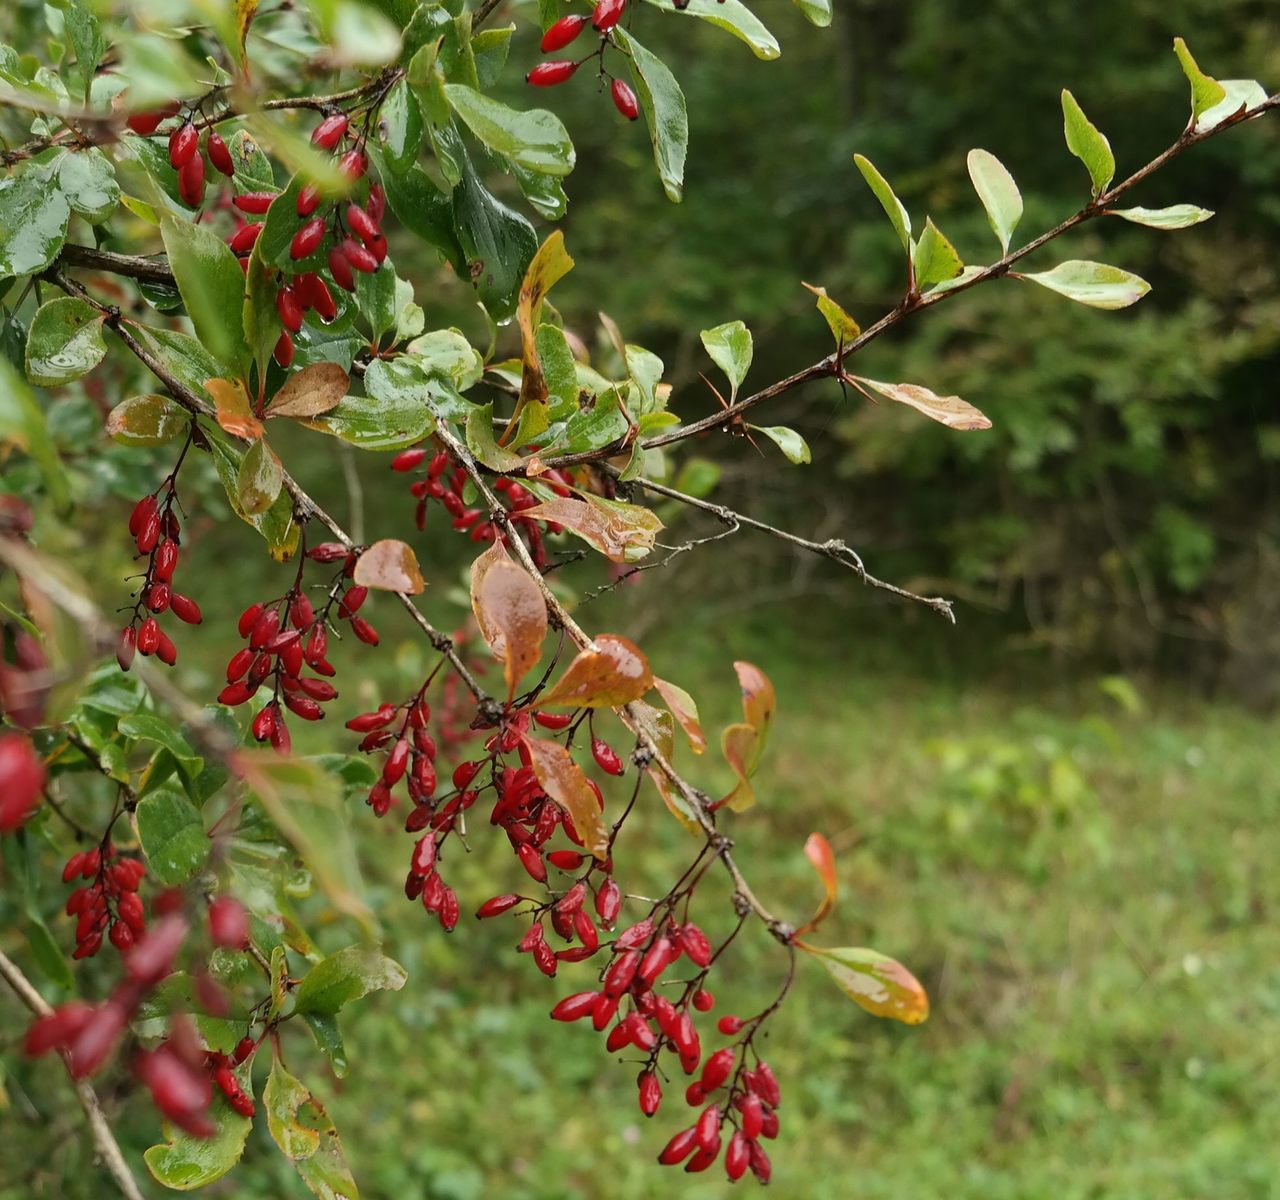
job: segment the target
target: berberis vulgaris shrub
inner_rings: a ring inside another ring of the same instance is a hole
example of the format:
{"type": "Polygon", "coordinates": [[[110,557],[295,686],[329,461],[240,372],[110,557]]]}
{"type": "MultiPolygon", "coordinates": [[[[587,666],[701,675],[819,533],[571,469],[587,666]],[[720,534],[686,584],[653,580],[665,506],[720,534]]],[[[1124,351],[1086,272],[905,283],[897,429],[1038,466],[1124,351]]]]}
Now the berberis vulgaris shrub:
{"type": "MultiPolygon", "coordinates": [[[[403,825],[404,895],[447,933],[466,937],[455,872],[465,845],[493,837],[512,857],[474,916],[511,925],[519,969],[545,975],[551,1019],[575,1023],[636,1077],[638,1108],[660,1126],[644,1149],[666,1165],[768,1181],[787,1090],[762,1055],[761,1034],[792,986],[800,951],[870,1014],[916,1024],[928,1016],[927,996],[907,968],[877,952],[809,941],[836,903],[837,864],[821,833],[804,844],[823,899],[807,921],[774,914],[733,849],[734,818],[749,806],[776,703],[764,670],[737,662],[744,719],[721,732],[720,749],[737,781],[729,795],[708,795],[686,774],[707,742],[693,699],[623,634],[589,632],[553,572],[577,552],[607,559],[613,582],[697,546],[666,542],[652,502],[693,508],[828,557],[865,583],[951,618],[951,604],[876,579],[843,541],[813,541],[717,505],[682,455],[692,437],[728,433],[803,465],[810,450],[794,430],[752,421],[802,383],[840,387],[848,401],[902,404],[966,437],[991,423],[940,381],[882,382],[853,373],[858,350],[921,312],[986,282],[1110,310],[1137,303],[1149,285],[1120,267],[1038,253],[1062,233],[1107,216],[1169,232],[1209,218],[1200,207],[1141,208],[1141,183],[1170,158],[1280,105],[1258,83],[1209,77],[1179,39],[1169,69],[1190,81],[1191,117],[1163,154],[1117,182],[1114,151],[1070,91],[1061,93],[1066,146],[1084,165],[1081,208],[1030,241],[1014,241],[1023,203],[1011,172],[986,150],[970,151],[968,170],[995,237],[992,262],[966,266],[934,220],[913,221],[878,168],[855,159],[902,247],[903,289],[895,308],[864,326],[821,286],[809,285],[835,344],[824,359],[749,392],[753,336],[740,321],[705,329],[709,391],[673,395],[661,361],[607,321],[595,360],[547,299],[574,262],[559,231],[575,148],[553,105],[556,87],[595,88],[620,140],[649,138],[662,188],[681,199],[689,122],[679,81],[645,44],[654,25],[706,20],[769,60],[780,52],[767,28],[742,0],[346,0],[280,5],[179,0],[158,5],[17,4],[21,44],[0,46],[5,172],[0,184],[0,438],[3,442],[0,818],[14,958],[0,957],[4,977],[32,1012],[25,1052],[63,1057],[102,1160],[126,1195],[137,1186],[95,1096],[102,1077],[150,1096],[163,1123],[145,1166],[165,1185],[194,1188],[230,1171],[258,1119],[319,1196],[358,1194],[321,1100],[285,1067],[287,1042],[309,1038],[345,1070],[338,1018],[371,990],[401,988],[406,972],[376,944],[376,917],[354,864],[361,827],[379,819],[403,825]],[[117,511],[138,567],[117,589],[123,616],[105,616],[46,541],[76,506],[104,503],[94,460],[114,456],[108,494],[162,462],[117,511]],[[381,455],[388,470],[374,542],[355,541],[296,481],[273,444],[300,435],[319,453],[381,455]],[[349,707],[329,652],[338,638],[378,656],[377,598],[403,606],[429,647],[430,670],[368,712],[349,707]],[[426,324],[419,281],[400,275],[388,245],[411,250],[417,238],[471,285],[493,328],[487,346],[426,324]],[[423,594],[419,530],[447,525],[474,546],[468,585],[477,634],[449,637],[423,594]],[[187,541],[216,478],[242,522],[242,548],[287,563],[266,595],[187,541]],[[199,696],[175,686],[184,638],[213,585],[244,612],[222,635],[226,680],[199,696]],[[716,1011],[717,972],[748,932],[777,942],[777,997],[755,1013],[716,1011]],[[630,893],[627,860],[638,829],[669,815],[690,833],[686,867],[656,899],[630,893]],[[106,432],[64,460],[43,389],[73,388],[99,403],[106,432]],[[296,900],[311,888],[350,929],[350,948],[322,955],[298,919],[296,900]],[[293,754],[291,735],[323,719],[332,731],[322,757],[293,754]],[[103,377],[137,387],[107,397],[103,377]],[[495,191],[541,218],[543,232],[495,191]]],[[[795,0],[817,28],[832,21],[832,0],[795,0]]]]}

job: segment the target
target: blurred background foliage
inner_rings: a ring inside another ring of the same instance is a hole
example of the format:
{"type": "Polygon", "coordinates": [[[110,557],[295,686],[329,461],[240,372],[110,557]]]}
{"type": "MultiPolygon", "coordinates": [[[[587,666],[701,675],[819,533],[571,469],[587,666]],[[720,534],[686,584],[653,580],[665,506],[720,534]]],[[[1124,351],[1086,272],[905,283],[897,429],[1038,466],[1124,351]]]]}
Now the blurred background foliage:
{"type": "MultiPolygon", "coordinates": [[[[845,893],[831,933],[893,953],[916,969],[934,997],[934,1017],[918,1030],[871,1022],[808,970],[778,1020],[770,1052],[788,1090],[774,1185],[787,1198],[1275,1197],[1280,1086],[1279,779],[1268,721],[1239,707],[1267,705],[1280,689],[1280,423],[1275,404],[1280,351],[1280,131],[1268,120],[1194,150],[1142,187],[1136,204],[1197,203],[1219,211],[1213,222],[1175,236],[1103,222],[1038,258],[1095,257],[1143,274],[1156,290],[1133,311],[1102,314],[1008,282],[956,298],[867,350],[861,370],[961,394],[993,418],[991,433],[960,435],[824,385],[788,395],[769,418],[801,428],[815,452],[810,468],[720,437],[695,448],[723,471],[716,499],[812,537],[844,536],[881,576],[960,598],[958,628],[860,589],[853,577],[743,532],[595,602],[584,620],[638,637],[658,670],[694,691],[710,729],[734,719],[733,658],[757,660],[777,682],[782,715],[759,781],[763,806],[734,825],[754,882],[783,911],[805,912],[817,888],[798,848],[813,828],[833,838],[845,893]]],[[[690,99],[692,142],[685,203],[673,209],[657,186],[643,129],[626,127],[587,85],[538,97],[565,117],[579,148],[564,233],[579,266],[555,291],[564,322],[595,344],[597,310],[664,357],[683,418],[711,411],[698,330],[742,317],[757,338],[751,383],[764,384],[826,353],[829,337],[799,281],[825,285],[864,325],[894,304],[902,288],[896,241],[850,162],[856,149],[880,165],[919,221],[931,214],[970,262],[994,246],[964,169],[965,151],[982,145],[1010,166],[1027,198],[1027,237],[1078,208],[1088,182],[1062,144],[1058,90],[1070,87],[1131,171],[1168,144],[1183,125],[1186,84],[1168,47],[1181,33],[1209,73],[1280,83],[1280,12],[1265,0],[1130,0],[1129,4],[840,0],[831,30],[810,30],[782,0],[757,0],[785,53],[769,65],[715,31],[645,10],[646,41],[671,62],[690,99]]],[[[290,1039],[289,1062],[329,1102],[365,1196],[563,1200],[727,1194],[724,1181],[659,1174],[651,1159],[667,1135],[637,1117],[630,1069],[606,1062],[590,1035],[546,1021],[553,989],[512,956],[513,930],[495,921],[445,938],[399,897],[400,836],[358,811],[365,867],[390,950],[411,973],[403,994],[371,998],[344,1027],[352,1071],[334,1079],[302,1038],[290,1039]]],[[[139,389],[118,362],[54,403],[52,423],[75,467],[76,523],[39,530],[44,543],[86,569],[106,608],[121,598],[125,501],[153,483],[164,457],[102,447],[99,408],[139,389]]],[[[183,646],[182,683],[208,695],[230,650],[233,614],[288,575],[226,511],[214,481],[183,476],[193,552],[208,570],[206,622],[183,646]]],[[[59,1069],[44,1062],[4,1078],[0,1196],[101,1196],[59,1069]]],[[[340,650],[353,704],[372,703],[421,677],[423,652],[384,599],[376,610],[387,653],[340,650]]],[[[483,346],[487,334],[466,287],[405,243],[392,249],[434,327],[456,323],[483,346]]],[[[436,527],[416,542],[437,624],[461,621],[467,543],[436,527]]],[[[260,1128],[219,1196],[301,1196],[299,1183],[260,1128]]],[[[299,431],[278,447],[306,486],[347,516],[353,492],[325,444],[299,431]]],[[[412,506],[376,460],[354,464],[370,536],[403,534],[412,506]]],[[[688,854],[683,835],[655,808],[631,849],[636,891],[688,854]]],[[[744,938],[719,1010],[751,1009],[781,967],[770,946],[744,938]]],[[[457,883],[466,907],[493,893],[511,864],[481,843],[457,883]]],[[[156,1139],[151,1109],[108,1094],[131,1155],[156,1139]]],[[[350,938],[315,898],[302,904],[330,950],[350,938]]],[[[526,35],[513,48],[508,99],[532,103],[518,78],[536,50],[526,35]]],[[[599,565],[563,571],[567,591],[601,584],[599,565]]],[[[711,791],[729,782],[711,756],[691,769],[711,791]]],[[[0,20],[40,29],[40,6],[22,3],[0,20]]],[[[678,536],[714,529],[672,514],[678,536]]],[[[323,727],[304,749],[333,748],[323,727]]]]}

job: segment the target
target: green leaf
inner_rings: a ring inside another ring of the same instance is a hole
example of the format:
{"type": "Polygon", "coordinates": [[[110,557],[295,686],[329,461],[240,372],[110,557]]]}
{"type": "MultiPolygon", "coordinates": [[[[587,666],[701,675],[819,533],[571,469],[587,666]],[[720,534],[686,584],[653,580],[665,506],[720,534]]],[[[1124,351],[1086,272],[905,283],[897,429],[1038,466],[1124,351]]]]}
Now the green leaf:
{"type": "Polygon", "coordinates": [[[193,781],[203,769],[203,758],[195,751],[182,733],[166,720],[149,713],[134,713],[122,718],[118,727],[121,734],[135,741],[144,741],[158,745],[172,753],[184,777],[193,781]]]}
{"type": "Polygon", "coordinates": [[[861,329],[857,322],[840,304],[829,297],[825,287],[802,283],[816,298],[816,307],[822,315],[839,346],[845,346],[861,335],[861,329]]]}
{"type": "MultiPolygon", "coordinates": [[[[411,232],[439,250],[461,276],[465,269],[465,256],[453,223],[454,208],[451,200],[420,167],[415,166],[398,175],[388,170],[380,172],[389,207],[400,222],[411,232]]],[[[375,154],[375,162],[381,157],[375,154]]]]}
{"type": "Polygon", "coordinates": [[[520,455],[509,449],[498,445],[494,433],[492,403],[474,409],[468,416],[465,429],[468,448],[479,462],[491,470],[498,472],[510,471],[520,466],[523,461],[520,455]]]}
{"type": "Polygon", "coordinates": [[[749,369],[753,358],[753,336],[741,320],[727,323],[702,332],[700,337],[709,355],[729,379],[731,387],[731,399],[736,398],[737,392],[749,369]]]}
{"type": "Polygon", "coordinates": [[[117,69],[121,76],[129,81],[129,100],[131,108],[140,111],[196,96],[208,89],[203,80],[208,74],[208,67],[203,67],[190,56],[179,41],[152,34],[126,34],[119,40],[123,60],[117,69]]]}
{"type": "Polygon", "coordinates": [[[798,465],[810,464],[811,460],[811,451],[805,439],[795,431],[785,426],[763,427],[751,425],[747,427],[763,434],[771,439],[791,462],[798,465]]]}
{"type": "Polygon", "coordinates": [[[1225,99],[1227,95],[1225,88],[1216,80],[1202,72],[1182,37],[1174,37],[1174,49],[1184,73],[1190,83],[1193,124],[1197,123],[1204,114],[1225,99]]]}
{"type": "Polygon", "coordinates": [[[39,468],[47,489],[58,508],[65,508],[71,499],[67,479],[48,429],[43,411],[37,403],[26,381],[6,358],[0,357],[0,445],[15,446],[33,460],[39,468]]]}
{"type": "MultiPolygon", "coordinates": [[[[210,1138],[199,1138],[183,1132],[165,1123],[162,1129],[168,1143],[150,1147],[143,1155],[145,1163],[153,1176],[166,1187],[175,1190],[193,1190],[206,1186],[225,1175],[241,1158],[252,1124],[251,1120],[236,1113],[222,1094],[216,1089],[210,1112],[216,1126],[216,1132],[210,1138]]],[[[246,1090],[252,1090],[246,1070],[240,1084],[246,1090]]]]}
{"type": "Polygon", "coordinates": [[[831,24],[832,16],[832,0],[793,0],[806,19],[815,26],[825,28],[831,24]]]}
{"type": "Polygon", "coordinates": [[[1008,253],[1011,237],[1023,214],[1023,200],[1017,185],[1012,176],[996,156],[983,149],[970,150],[967,160],[969,174],[974,187],[983,205],[992,229],[1000,243],[1002,253],[1008,253]]]}
{"type": "Polygon", "coordinates": [[[674,202],[682,200],[684,174],[689,135],[686,99],[675,77],[663,62],[640,44],[620,25],[613,32],[614,38],[631,59],[631,70],[641,108],[648,126],[659,175],[668,198],[674,202]]]}
{"type": "Polygon", "coordinates": [[[917,244],[914,262],[917,288],[922,290],[934,285],[943,283],[960,275],[964,268],[963,262],[948,239],[937,229],[931,219],[927,219],[924,229],[917,244]]]}
{"type": "MultiPolygon", "coordinates": [[[[250,513],[240,507],[238,496],[238,481],[244,454],[221,436],[211,436],[210,442],[214,465],[232,508],[236,515],[257,530],[267,542],[270,553],[278,561],[287,561],[297,550],[300,539],[300,530],[293,516],[293,501],[283,490],[272,506],[262,513],[250,513]]],[[[333,416],[335,409],[325,416],[333,416]]]]}
{"type": "MultiPolygon", "coordinates": [[[[751,48],[756,57],[768,61],[778,58],[781,50],[775,37],[755,15],[739,0],[689,0],[683,8],[677,8],[668,0],[646,0],[666,13],[677,13],[700,18],[732,34],[751,48]]],[[[827,22],[831,18],[828,9],[827,22]]]]}
{"type": "Polygon", "coordinates": [[[21,174],[0,179],[0,277],[34,274],[45,269],[56,259],[64,243],[70,212],[69,202],[60,190],[52,187],[48,171],[41,168],[29,168],[21,174]]]}
{"type": "Polygon", "coordinates": [[[243,315],[245,284],[243,272],[232,251],[216,233],[205,227],[166,217],[162,220],[162,234],[170,265],[198,338],[217,361],[242,371],[248,360],[248,347],[244,337],[243,315]]]}
{"type": "Polygon", "coordinates": [[[310,428],[335,436],[362,449],[387,451],[405,448],[420,441],[435,429],[434,419],[426,404],[427,395],[444,390],[446,385],[425,375],[415,364],[402,357],[391,360],[373,360],[364,377],[365,396],[348,396],[323,416],[301,422],[310,428]]]}
{"type": "Polygon", "coordinates": [[[365,946],[353,945],[327,957],[313,967],[302,980],[295,994],[295,1008],[300,1012],[335,1014],[350,1003],[376,990],[395,991],[401,989],[408,978],[404,968],[378,950],[365,946]]]}
{"type": "Polygon", "coordinates": [[[842,990],[861,1007],[874,1015],[893,1019],[912,1025],[922,1023],[929,1016],[929,1000],[922,986],[908,970],[896,961],[873,950],[862,948],[823,948],[797,942],[803,950],[817,958],[842,990]]]}
{"type": "Polygon", "coordinates": [[[291,1074],[276,1059],[263,1092],[263,1101],[271,1135],[309,1189],[322,1200],[358,1200],[359,1192],[346,1160],[342,1145],[328,1112],[305,1085],[291,1074]]]}
{"type": "Polygon", "coordinates": [[[468,272],[486,309],[496,321],[506,320],[515,310],[520,286],[527,268],[538,248],[537,234],[527,220],[500,202],[485,188],[468,159],[461,180],[453,193],[454,218],[458,236],[467,261],[468,272]]]}
{"type": "Polygon", "coordinates": [[[256,515],[266,512],[279,496],[283,485],[283,473],[280,460],[262,438],[250,446],[241,462],[237,476],[236,493],[239,506],[244,512],[256,515]]]}
{"type": "Polygon", "coordinates": [[[1226,94],[1223,100],[1202,115],[1198,125],[1200,132],[1208,132],[1229,119],[1254,109],[1267,100],[1268,96],[1267,91],[1256,80],[1224,80],[1220,83],[1226,94]]]}
{"type": "Polygon", "coordinates": [[[572,171],[575,161],[575,151],[569,135],[561,120],[547,109],[535,109],[523,112],[511,108],[477,90],[461,84],[445,84],[444,91],[452,108],[478,138],[491,149],[527,169],[554,176],[566,176],[572,171]]]}
{"type": "Polygon", "coordinates": [[[114,166],[97,146],[84,151],[63,153],[56,161],[57,185],[71,208],[92,224],[99,224],[111,214],[120,202],[121,191],[116,179],[114,166]]]}
{"type": "Polygon", "coordinates": [[[88,101],[97,66],[108,46],[108,42],[102,31],[98,16],[87,3],[71,3],[62,10],[64,25],[76,57],[76,68],[83,84],[83,98],[88,101]]]}
{"type": "Polygon", "coordinates": [[[88,301],[78,297],[59,297],[46,302],[35,314],[28,336],[25,355],[26,374],[29,382],[42,387],[53,387],[73,381],[93,370],[107,353],[102,331],[105,316],[88,301]]]}
{"type": "Polygon", "coordinates": [[[167,372],[174,376],[192,392],[201,396],[208,381],[223,374],[226,367],[214,360],[198,339],[179,331],[156,329],[141,325],[133,325],[130,331],[162,364],[167,372]]]}
{"type": "Polygon", "coordinates": [[[179,886],[187,883],[203,869],[210,852],[210,841],[204,829],[200,814],[185,794],[176,788],[163,787],[141,799],[137,804],[136,817],[139,841],[147,858],[150,871],[158,882],[167,886],[179,886]]]}
{"type": "Polygon", "coordinates": [[[1069,151],[1082,161],[1087,168],[1093,184],[1092,194],[1095,199],[1105,191],[1115,174],[1115,160],[1108,140],[1088,119],[1071,93],[1064,89],[1061,96],[1064,119],[1064,132],[1069,151]]]}
{"type": "Polygon", "coordinates": [[[889,219],[905,251],[910,254],[911,250],[910,219],[908,212],[891,187],[870,160],[860,154],[855,154],[854,161],[874,195],[880,203],[889,219]]]}
{"type": "Polygon", "coordinates": [[[329,1060],[333,1072],[339,1078],[346,1077],[348,1064],[343,1040],[335,1017],[328,1013],[301,1013],[303,1020],[311,1031],[317,1045],[329,1060]]]}
{"type": "Polygon", "coordinates": [[[1134,304],[1150,291],[1150,285],[1138,276],[1119,268],[1095,262],[1080,260],[1069,260],[1046,272],[1023,274],[1021,278],[1027,279],[1080,303],[1102,309],[1115,310],[1134,304]]]}
{"type": "Polygon", "coordinates": [[[1162,230],[1180,230],[1206,221],[1214,216],[1213,211],[1189,204],[1180,204],[1158,209],[1140,207],[1107,210],[1107,215],[1116,216],[1133,223],[1162,230]]]}
{"type": "Polygon", "coordinates": [[[402,78],[391,89],[379,110],[377,130],[385,161],[394,173],[402,173],[416,162],[421,145],[425,127],[418,102],[406,79],[402,78]]]}

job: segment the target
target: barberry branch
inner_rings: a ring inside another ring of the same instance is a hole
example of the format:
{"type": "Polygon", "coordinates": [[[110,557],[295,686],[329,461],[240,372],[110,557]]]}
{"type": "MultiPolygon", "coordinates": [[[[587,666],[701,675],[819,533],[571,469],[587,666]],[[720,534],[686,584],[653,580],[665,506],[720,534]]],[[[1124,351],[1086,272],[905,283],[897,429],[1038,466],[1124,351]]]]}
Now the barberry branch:
{"type": "MultiPolygon", "coordinates": [[[[116,1182],[122,1194],[130,1200],[145,1200],[116,1140],[92,1086],[87,1080],[71,1078],[77,1098],[89,1124],[93,1141],[106,1168],[116,1182]]],[[[27,1009],[37,1017],[49,1016],[53,1010],[14,962],[0,950],[0,974],[27,1009]]]]}

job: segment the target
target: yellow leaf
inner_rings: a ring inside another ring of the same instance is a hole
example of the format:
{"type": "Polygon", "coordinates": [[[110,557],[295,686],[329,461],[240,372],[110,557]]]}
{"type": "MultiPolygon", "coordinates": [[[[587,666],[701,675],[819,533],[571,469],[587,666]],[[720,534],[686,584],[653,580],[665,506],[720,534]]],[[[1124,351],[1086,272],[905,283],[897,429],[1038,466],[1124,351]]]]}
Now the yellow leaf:
{"type": "Polygon", "coordinates": [[[543,706],[590,707],[619,707],[639,698],[653,685],[653,679],[646,655],[633,643],[620,635],[604,634],[595,638],[595,648],[581,651],[569,666],[558,682],[542,695],[538,703],[543,706]]]}
{"type": "Polygon", "coordinates": [[[204,388],[214,398],[216,419],[221,427],[233,436],[252,441],[262,438],[264,426],[253,413],[243,381],[218,378],[206,380],[204,388]]]}

